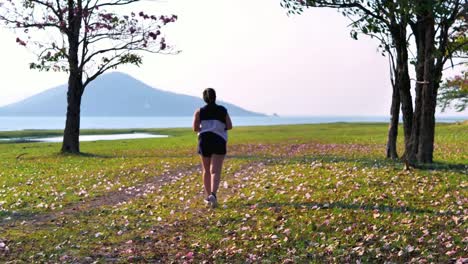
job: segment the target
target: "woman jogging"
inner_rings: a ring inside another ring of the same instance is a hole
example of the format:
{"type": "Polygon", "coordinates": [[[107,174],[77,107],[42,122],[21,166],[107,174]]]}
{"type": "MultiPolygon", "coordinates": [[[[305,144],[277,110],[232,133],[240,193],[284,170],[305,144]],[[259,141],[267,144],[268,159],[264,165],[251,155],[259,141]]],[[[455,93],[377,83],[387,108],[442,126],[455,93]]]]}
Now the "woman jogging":
{"type": "Polygon", "coordinates": [[[195,111],[193,123],[193,130],[198,133],[198,152],[201,157],[203,169],[203,175],[204,187],[207,198],[204,200],[213,208],[217,206],[217,198],[216,194],[219,186],[222,166],[226,154],[227,134],[227,130],[232,129],[232,123],[229,115],[225,107],[216,104],[216,94],[213,88],[208,88],[203,91],[203,98],[207,105],[195,111]]]}

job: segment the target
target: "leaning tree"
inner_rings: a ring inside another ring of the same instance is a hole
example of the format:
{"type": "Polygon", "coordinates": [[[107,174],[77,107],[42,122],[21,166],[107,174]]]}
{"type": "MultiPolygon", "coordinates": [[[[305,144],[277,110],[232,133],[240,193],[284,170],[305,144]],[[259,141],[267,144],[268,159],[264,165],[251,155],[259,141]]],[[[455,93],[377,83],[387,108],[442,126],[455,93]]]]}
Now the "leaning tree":
{"type": "Polygon", "coordinates": [[[144,11],[122,15],[119,11],[140,0],[0,0],[0,20],[17,33],[16,42],[20,45],[27,47],[37,55],[37,61],[30,63],[30,68],[42,71],[62,71],[68,73],[67,110],[63,142],[61,151],[67,153],[79,153],[80,113],[81,98],[86,87],[100,75],[123,64],[133,64],[139,66],[142,62],[141,51],[157,53],[172,53],[171,48],[167,44],[161,30],[163,26],[176,20],[178,16],[158,16],[146,14],[144,11]]]}
{"type": "MultiPolygon", "coordinates": [[[[361,32],[368,35],[386,34],[390,37],[396,56],[395,85],[399,87],[397,97],[394,90],[392,106],[392,114],[396,113],[394,99],[400,97],[405,133],[405,153],[402,157],[411,164],[433,162],[433,158],[435,127],[435,114],[437,93],[441,80],[444,66],[457,55],[466,56],[467,9],[468,5],[464,0],[448,0],[444,1],[428,0],[379,0],[375,1],[365,0],[282,0],[284,5],[293,13],[301,13],[303,8],[314,7],[321,7],[336,8],[353,21],[352,25],[357,25],[361,32]],[[411,86],[407,68],[410,40],[414,41],[417,52],[413,62],[416,74],[414,113],[410,90],[411,86]]],[[[392,126],[390,126],[389,143],[391,138],[392,126]]],[[[392,122],[393,126],[396,119],[392,116],[392,122]]],[[[383,46],[389,43],[382,42],[383,46]]]]}

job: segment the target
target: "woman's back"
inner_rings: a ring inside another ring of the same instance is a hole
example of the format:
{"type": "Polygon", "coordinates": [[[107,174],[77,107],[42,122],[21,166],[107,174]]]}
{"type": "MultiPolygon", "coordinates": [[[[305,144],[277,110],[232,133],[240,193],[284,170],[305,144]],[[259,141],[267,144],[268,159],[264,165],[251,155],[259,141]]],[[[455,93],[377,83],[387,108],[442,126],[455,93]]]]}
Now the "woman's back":
{"type": "Polygon", "coordinates": [[[200,109],[200,130],[199,134],[210,132],[216,134],[221,137],[227,142],[227,136],[226,121],[227,111],[225,107],[212,103],[213,104],[208,104],[201,108],[200,109]]]}

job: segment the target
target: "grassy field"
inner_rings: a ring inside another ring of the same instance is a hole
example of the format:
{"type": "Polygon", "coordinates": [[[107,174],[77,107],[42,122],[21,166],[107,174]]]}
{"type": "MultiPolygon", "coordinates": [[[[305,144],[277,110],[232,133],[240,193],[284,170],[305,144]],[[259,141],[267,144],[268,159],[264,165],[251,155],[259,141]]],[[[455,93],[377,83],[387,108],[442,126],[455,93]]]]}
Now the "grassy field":
{"type": "MultiPolygon", "coordinates": [[[[58,155],[59,143],[0,143],[0,262],[25,263],[38,262],[87,263],[100,262],[203,263],[344,263],[407,262],[422,263],[426,262],[443,263],[467,260],[468,244],[467,222],[468,124],[437,125],[435,164],[424,170],[403,170],[402,164],[384,159],[387,124],[323,124],[307,125],[235,128],[230,135],[229,147],[218,197],[221,206],[213,210],[204,206],[199,160],[196,154],[196,136],[187,129],[147,129],[134,131],[171,135],[167,138],[88,142],[81,143],[82,156],[58,155]]],[[[0,138],[7,138],[60,135],[60,131],[22,131],[18,132],[0,132],[0,138]]],[[[130,130],[109,131],[83,131],[88,134],[122,133],[130,130]]]]}

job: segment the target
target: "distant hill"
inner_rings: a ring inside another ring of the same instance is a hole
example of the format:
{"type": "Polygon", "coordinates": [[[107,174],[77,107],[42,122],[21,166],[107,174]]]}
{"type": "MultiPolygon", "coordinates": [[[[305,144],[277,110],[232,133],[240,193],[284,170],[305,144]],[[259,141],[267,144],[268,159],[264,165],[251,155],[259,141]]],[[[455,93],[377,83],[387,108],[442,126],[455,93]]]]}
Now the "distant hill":
{"type": "MultiPolygon", "coordinates": [[[[101,76],[89,85],[86,89],[83,95],[81,111],[82,116],[190,116],[194,114],[195,109],[204,105],[203,99],[197,97],[169,92],[153,88],[138,80],[126,74],[117,72],[113,72],[101,76]]],[[[67,85],[61,85],[20,101],[0,108],[0,115],[17,116],[64,116],[66,113],[66,103],[67,85]]],[[[263,114],[252,112],[231,104],[223,102],[218,102],[226,107],[232,116],[258,116],[263,114]]]]}

